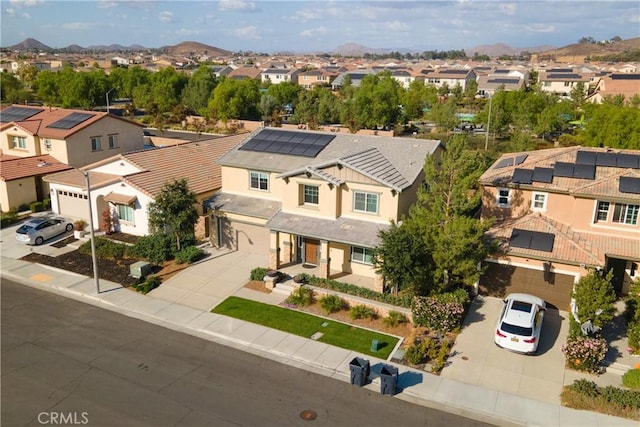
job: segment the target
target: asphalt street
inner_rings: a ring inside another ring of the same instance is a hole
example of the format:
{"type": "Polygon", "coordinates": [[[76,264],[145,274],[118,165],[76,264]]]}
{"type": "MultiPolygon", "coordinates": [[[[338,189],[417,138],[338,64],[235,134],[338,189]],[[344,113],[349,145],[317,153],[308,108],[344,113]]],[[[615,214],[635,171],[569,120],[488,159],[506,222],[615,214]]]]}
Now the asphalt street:
{"type": "Polygon", "coordinates": [[[412,404],[329,378],[265,359],[198,338],[9,281],[4,279],[1,284],[2,426],[39,425],[68,424],[98,426],[238,426],[360,426],[481,426],[486,424],[452,414],[412,404]]]}

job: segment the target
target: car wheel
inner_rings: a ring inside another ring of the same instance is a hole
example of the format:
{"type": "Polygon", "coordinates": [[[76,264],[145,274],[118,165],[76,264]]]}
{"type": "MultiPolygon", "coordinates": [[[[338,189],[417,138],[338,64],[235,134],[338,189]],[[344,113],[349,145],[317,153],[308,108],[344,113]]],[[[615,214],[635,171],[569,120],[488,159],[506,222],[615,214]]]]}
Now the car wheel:
{"type": "Polygon", "coordinates": [[[41,245],[43,242],[44,241],[43,237],[39,236],[35,239],[35,244],[37,245],[41,245]]]}
{"type": "Polygon", "coordinates": [[[66,230],[67,232],[71,232],[73,229],[73,224],[67,224],[66,226],[66,230]]]}

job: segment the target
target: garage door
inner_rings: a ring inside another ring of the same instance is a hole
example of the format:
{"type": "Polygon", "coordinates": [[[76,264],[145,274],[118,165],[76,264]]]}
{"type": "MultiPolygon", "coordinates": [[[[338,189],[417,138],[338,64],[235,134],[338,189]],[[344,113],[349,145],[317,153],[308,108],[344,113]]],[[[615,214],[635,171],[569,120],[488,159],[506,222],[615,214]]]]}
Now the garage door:
{"type": "Polygon", "coordinates": [[[241,222],[231,221],[222,217],[223,222],[222,233],[222,245],[225,247],[255,254],[264,255],[269,254],[269,230],[263,226],[247,224],[241,222]]]}
{"type": "Polygon", "coordinates": [[[58,199],[59,214],[66,217],[73,218],[78,218],[89,219],[89,209],[87,196],[81,193],[77,193],[69,191],[61,191],[59,190],[57,195],[58,199]]]}
{"type": "Polygon", "coordinates": [[[571,295],[574,282],[574,276],[555,273],[551,273],[551,282],[545,282],[543,271],[494,263],[488,263],[488,267],[480,280],[480,294],[503,297],[510,293],[528,293],[544,299],[549,305],[561,310],[569,311],[571,295]]]}

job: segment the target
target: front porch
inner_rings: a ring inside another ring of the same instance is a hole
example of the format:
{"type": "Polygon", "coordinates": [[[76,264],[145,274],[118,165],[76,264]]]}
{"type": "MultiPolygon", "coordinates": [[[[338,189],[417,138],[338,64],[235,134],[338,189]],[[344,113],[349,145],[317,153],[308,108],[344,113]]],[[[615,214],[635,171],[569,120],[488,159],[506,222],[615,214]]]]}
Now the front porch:
{"type": "MultiPolygon", "coordinates": [[[[342,272],[337,270],[330,270],[328,278],[338,281],[369,289],[376,290],[376,280],[373,278],[355,274],[342,272]]],[[[297,275],[304,273],[318,277],[322,277],[319,266],[301,263],[289,263],[281,265],[278,270],[293,278],[297,275]]]]}

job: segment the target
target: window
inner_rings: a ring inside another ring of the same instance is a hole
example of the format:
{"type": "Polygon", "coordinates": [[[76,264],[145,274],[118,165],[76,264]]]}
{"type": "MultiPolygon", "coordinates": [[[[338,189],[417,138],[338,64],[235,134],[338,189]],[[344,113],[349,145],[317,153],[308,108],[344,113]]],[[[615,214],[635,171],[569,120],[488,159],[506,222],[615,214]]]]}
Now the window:
{"type": "Polygon", "coordinates": [[[97,136],[99,137],[91,137],[91,147],[92,151],[97,151],[102,150],[101,141],[101,137],[97,136]]]}
{"type": "Polygon", "coordinates": [[[26,137],[18,136],[13,136],[12,138],[12,142],[13,148],[20,149],[27,149],[27,144],[26,137]]]}
{"type": "Polygon", "coordinates": [[[359,212],[363,212],[376,214],[378,211],[378,194],[373,193],[369,193],[356,191],[354,193],[354,197],[353,210],[359,212]]]}
{"type": "Polygon", "coordinates": [[[499,188],[498,191],[497,201],[497,205],[500,207],[510,207],[510,199],[511,193],[510,195],[511,190],[506,188],[499,188]]]}
{"type": "Polygon", "coordinates": [[[303,204],[307,204],[318,205],[319,201],[319,187],[310,185],[303,185],[303,204]]]}
{"type": "Polygon", "coordinates": [[[547,193],[542,193],[534,192],[532,195],[532,210],[537,211],[544,211],[546,210],[547,198],[547,193]]]}
{"type": "Polygon", "coordinates": [[[640,210],[640,205],[636,205],[618,204],[616,203],[614,207],[613,217],[612,221],[618,223],[633,225],[637,225],[638,218],[638,214],[640,210]]]}
{"type": "Polygon", "coordinates": [[[264,191],[268,191],[268,174],[264,172],[250,171],[250,188],[252,189],[264,191]]]}
{"type": "Polygon", "coordinates": [[[128,205],[118,204],[115,206],[117,207],[118,217],[120,220],[132,223],[134,222],[134,208],[128,205]]]}
{"type": "Polygon", "coordinates": [[[108,138],[108,145],[109,149],[118,148],[118,135],[109,135],[108,138]]]}
{"type": "Polygon", "coordinates": [[[610,206],[609,202],[604,201],[600,201],[597,203],[596,222],[603,221],[607,221],[608,217],[609,207],[610,206]]]}
{"type": "Polygon", "coordinates": [[[355,246],[351,248],[351,261],[361,263],[372,265],[373,263],[373,249],[361,247],[355,247],[355,246]]]}

